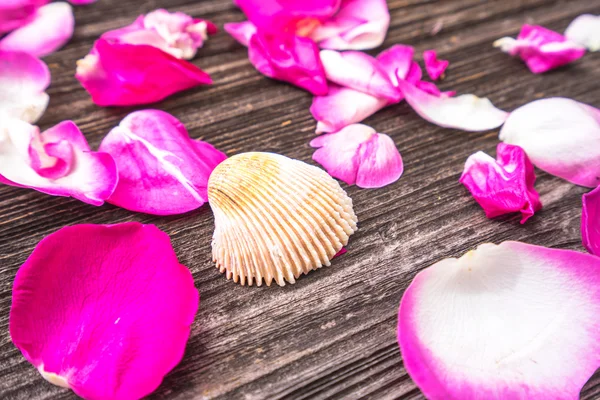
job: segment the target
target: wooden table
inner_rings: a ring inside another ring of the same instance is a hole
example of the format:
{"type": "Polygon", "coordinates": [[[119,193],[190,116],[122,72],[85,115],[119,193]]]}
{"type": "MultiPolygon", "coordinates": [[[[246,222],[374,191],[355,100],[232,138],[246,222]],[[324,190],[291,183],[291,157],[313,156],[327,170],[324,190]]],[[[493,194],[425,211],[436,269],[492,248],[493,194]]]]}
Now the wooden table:
{"type": "MultiPolygon", "coordinates": [[[[64,226],[83,223],[112,224],[131,220],[156,225],[169,234],[181,262],[191,269],[202,299],[184,359],[167,377],[151,399],[419,399],[424,398],[405,371],[396,341],[397,308],[403,292],[418,271],[445,257],[458,256],[484,242],[514,240],[554,247],[582,250],[579,226],[582,195],[586,190],[539,171],[537,186],[544,208],[522,227],[517,216],[490,221],[458,180],[467,157],[479,149],[494,155],[498,132],[469,133],[436,127],[420,118],[404,103],[383,110],[365,122],[394,138],[405,162],[405,173],[397,183],[376,191],[344,186],[353,199],[361,228],[351,239],[347,254],[335,260],[331,266],[312,273],[285,287],[243,287],[226,280],[211,263],[210,244],[214,221],[208,205],[186,215],[163,217],[137,214],[109,205],[96,207],[71,199],[49,196],[30,190],[0,186],[0,399],[74,399],[72,392],[47,384],[10,341],[8,326],[12,284],[16,272],[42,238],[64,226]]],[[[399,43],[414,45],[418,53],[433,48],[452,63],[440,88],[490,97],[496,106],[509,111],[525,103],[542,97],[565,96],[600,107],[600,54],[588,54],[573,65],[539,76],[534,75],[520,62],[491,47],[494,40],[505,35],[515,36],[523,23],[535,23],[562,32],[573,18],[582,13],[600,13],[599,0],[458,0],[454,1],[390,0],[392,23],[383,48],[399,43]],[[443,28],[432,35],[435,26],[443,28]]],[[[247,151],[271,151],[309,162],[313,151],[308,145],[316,125],[309,112],[312,97],[300,89],[262,77],[248,62],[247,51],[223,31],[209,40],[193,62],[211,74],[216,84],[183,92],[151,107],[167,111],[183,121],[193,138],[203,138],[231,155],[247,151]]],[[[100,0],[95,4],[75,9],[77,27],[72,41],[60,51],[44,59],[51,68],[50,106],[39,124],[44,129],[69,118],[79,125],[95,149],[104,135],[134,108],[99,108],[74,78],[75,61],[87,54],[94,40],[105,31],[129,24],[137,15],[162,7],[213,20],[217,25],[245,18],[229,0],[100,0]]],[[[584,400],[600,397],[600,374],[596,374],[581,393],[584,400]]]]}

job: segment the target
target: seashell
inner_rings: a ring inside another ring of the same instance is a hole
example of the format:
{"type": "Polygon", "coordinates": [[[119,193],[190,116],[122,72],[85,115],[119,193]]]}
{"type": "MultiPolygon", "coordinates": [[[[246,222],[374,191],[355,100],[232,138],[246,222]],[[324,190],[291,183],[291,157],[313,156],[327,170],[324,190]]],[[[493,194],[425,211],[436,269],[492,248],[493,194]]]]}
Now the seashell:
{"type": "Polygon", "coordinates": [[[233,156],[220,163],[211,174],[208,184],[208,199],[214,213],[215,227],[212,243],[212,257],[220,271],[237,283],[261,286],[263,279],[268,287],[274,279],[281,287],[287,282],[294,283],[299,276],[324,265],[329,266],[331,258],[347,244],[349,237],[357,228],[357,218],[354,212],[351,199],[335,180],[324,171],[306,163],[273,153],[251,152],[233,156]]]}

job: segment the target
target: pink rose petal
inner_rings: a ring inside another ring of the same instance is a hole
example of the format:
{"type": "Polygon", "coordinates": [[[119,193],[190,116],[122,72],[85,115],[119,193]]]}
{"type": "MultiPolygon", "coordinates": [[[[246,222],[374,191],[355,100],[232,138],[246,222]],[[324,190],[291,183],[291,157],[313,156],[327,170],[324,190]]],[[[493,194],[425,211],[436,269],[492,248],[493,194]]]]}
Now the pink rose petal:
{"type": "Polygon", "coordinates": [[[211,171],[227,157],[208,143],[190,139],[184,126],[176,118],[165,112],[157,110],[145,110],[131,113],[105,137],[100,146],[100,150],[109,153],[115,158],[119,172],[119,181],[116,189],[108,201],[112,204],[134,211],[158,215],[167,215],[183,213],[201,207],[207,200],[207,184],[211,171]]]}
{"type": "Polygon", "coordinates": [[[319,50],[316,44],[310,39],[303,37],[283,34],[275,35],[258,33],[250,37],[249,48],[249,60],[259,72],[268,77],[288,82],[306,90],[315,95],[324,95],[328,93],[328,88],[324,70],[319,57],[319,50]]]}
{"type": "Polygon", "coordinates": [[[5,118],[14,118],[21,119],[27,122],[34,123],[41,117],[47,106],[50,97],[44,92],[50,84],[50,72],[45,63],[31,55],[19,52],[0,51],[0,121],[5,118]]]}
{"type": "Polygon", "coordinates": [[[28,23],[33,19],[37,9],[45,4],[50,0],[11,0],[7,1],[0,1],[0,34],[8,32],[18,28],[28,23]]]}
{"type": "Polygon", "coordinates": [[[499,245],[483,244],[461,257],[442,260],[419,273],[404,294],[399,309],[398,340],[406,370],[426,397],[431,400],[578,399],[582,387],[600,365],[600,322],[596,317],[600,312],[600,258],[574,251],[547,248],[516,242],[505,242],[499,245]]]}
{"type": "Polygon", "coordinates": [[[600,16],[598,15],[583,14],[574,19],[567,28],[565,32],[565,37],[569,40],[587,48],[589,50],[593,52],[600,51],[600,16]]]}
{"type": "Polygon", "coordinates": [[[429,76],[433,81],[437,80],[444,75],[445,71],[449,65],[449,61],[445,60],[438,60],[436,50],[427,50],[423,52],[423,58],[425,65],[426,70],[429,76]]]}
{"type": "Polygon", "coordinates": [[[369,126],[357,124],[347,126],[338,132],[320,136],[312,140],[309,145],[317,149],[313,155],[313,160],[323,165],[329,174],[351,185],[355,184],[363,188],[379,188],[397,181],[403,173],[403,166],[402,159],[392,139],[388,136],[377,132],[369,126]]]}
{"type": "Polygon", "coordinates": [[[511,113],[500,132],[500,141],[522,147],[528,155],[535,166],[551,174],[567,180],[575,184],[588,187],[596,187],[600,182],[600,110],[582,103],[567,98],[548,98],[534,101],[519,108],[511,113]]]}
{"type": "Polygon", "coordinates": [[[238,23],[228,23],[224,24],[224,30],[228,33],[237,41],[244,46],[247,47],[249,46],[250,39],[257,31],[256,27],[249,21],[245,21],[238,23]]]}
{"type": "Polygon", "coordinates": [[[159,386],[164,376],[181,361],[199,303],[199,297],[189,270],[179,263],[167,235],[154,226],[132,222],[116,225],[77,225],[63,228],[43,239],[17,273],[14,284],[9,324],[12,341],[49,382],[69,388],[83,398],[108,400],[139,399],[149,394],[159,386]]]}
{"type": "MultiPolygon", "coordinates": [[[[414,52],[414,48],[410,46],[400,45],[395,45],[383,51],[376,57],[379,62],[381,67],[387,72],[389,78],[394,86],[398,86],[398,78],[403,79],[409,79],[407,78],[412,68],[418,68],[418,72],[420,75],[420,68],[417,64],[413,62],[414,52]]],[[[419,75],[418,80],[422,77],[419,75]]],[[[410,78],[409,81],[413,82],[410,78]]]]}
{"type": "Polygon", "coordinates": [[[102,106],[121,106],[147,104],[159,101],[173,94],[193,87],[212,83],[210,76],[192,64],[174,57],[152,46],[146,45],[134,45],[111,42],[100,38],[95,44],[91,52],[83,59],[78,61],[76,77],[89,93],[96,104],[102,106]]]}
{"type": "Polygon", "coordinates": [[[584,47],[567,39],[563,35],[540,26],[533,26],[524,24],[516,40],[507,36],[494,42],[494,47],[499,47],[502,51],[514,56],[519,56],[527,65],[533,73],[538,74],[570,63],[582,57],[586,51],[584,47]]]}
{"type": "Polygon", "coordinates": [[[41,134],[38,128],[19,119],[0,119],[0,182],[13,186],[30,188],[50,195],[72,197],[93,205],[102,205],[114,190],[117,183],[117,173],[115,163],[109,154],[91,151],[82,133],[72,121],[65,121],[41,134]]]}
{"type": "Polygon", "coordinates": [[[74,27],[74,19],[72,7],[68,3],[62,2],[56,2],[44,6],[38,9],[32,20],[25,25],[10,33],[0,41],[0,50],[9,51],[20,51],[28,53],[38,57],[42,57],[52,53],[62,47],[70,40],[73,35],[74,27]]]}
{"type": "Polygon", "coordinates": [[[497,108],[486,98],[480,98],[471,94],[467,94],[456,97],[436,96],[423,91],[407,81],[403,80],[399,80],[399,86],[403,93],[406,100],[417,113],[423,118],[430,122],[443,127],[459,129],[467,131],[483,131],[496,128],[503,124],[509,114],[497,108]]]}
{"type": "Polygon", "coordinates": [[[521,223],[525,223],[534,213],[542,208],[538,193],[534,188],[536,178],[533,166],[524,151],[520,147],[500,143],[497,147],[497,160],[480,151],[470,156],[467,160],[460,181],[471,193],[475,199],[483,209],[488,218],[493,218],[507,213],[520,212],[522,216],[521,223]]]}
{"type": "Polygon", "coordinates": [[[588,193],[584,194],[582,198],[583,207],[582,208],[581,231],[583,244],[588,251],[596,256],[600,256],[600,187],[597,188],[588,193]]]}
{"type": "Polygon", "coordinates": [[[364,53],[356,51],[347,51],[342,53],[332,50],[321,50],[320,57],[322,63],[328,80],[339,85],[360,91],[376,97],[387,99],[393,102],[398,101],[401,95],[390,79],[386,70],[383,68],[378,60],[364,53]]]}
{"type": "Polygon", "coordinates": [[[333,258],[335,258],[347,253],[347,249],[344,247],[342,247],[342,248],[339,252],[335,254],[333,258]]]}
{"type": "Polygon", "coordinates": [[[342,0],[339,12],[327,19],[312,32],[311,36],[322,48],[338,50],[364,50],[378,47],[383,43],[390,23],[389,11],[385,0],[342,0]]]}

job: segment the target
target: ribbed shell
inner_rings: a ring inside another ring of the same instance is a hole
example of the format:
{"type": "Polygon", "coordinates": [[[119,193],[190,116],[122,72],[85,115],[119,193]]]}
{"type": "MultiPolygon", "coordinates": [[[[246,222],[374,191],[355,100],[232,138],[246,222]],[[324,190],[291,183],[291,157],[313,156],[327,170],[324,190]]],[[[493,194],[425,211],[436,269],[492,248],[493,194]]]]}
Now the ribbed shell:
{"type": "Polygon", "coordinates": [[[352,201],[338,183],[323,170],[300,161],[271,153],[252,152],[236,155],[219,164],[210,177],[208,184],[208,197],[215,216],[215,228],[212,244],[213,260],[226,277],[244,285],[262,284],[263,278],[268,286],[275,280],[282,287],[286,281],[293,283],[303,273],[307,273],[324,265],[329,266],[332,258],[348,241],[349,237],[357,228],[357,218],[353,210],[352,201]]]}

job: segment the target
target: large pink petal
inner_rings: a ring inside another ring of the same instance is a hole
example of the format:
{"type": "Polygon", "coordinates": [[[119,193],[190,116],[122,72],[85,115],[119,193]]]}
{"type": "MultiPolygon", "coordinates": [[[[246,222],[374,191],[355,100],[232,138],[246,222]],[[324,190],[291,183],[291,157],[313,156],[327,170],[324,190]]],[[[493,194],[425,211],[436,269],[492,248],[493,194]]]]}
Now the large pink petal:
{"type": "Polygon", "coordinates": [[[177,365],[183,356],[185,347],[198,306],[199,297],[189,270],[179,263],[171,245],[169,236],[154,226],[132,222],[116,225],[77,225],[63,228],[43,239],[17,273],[14,284],[9,324],[12,341],[48,381],[71,389],[83,398],[111,400],[140,399],[156,389],[166,374],[177,365]]]}
{"type": "Polygon", "coordinates": [[[362,52],[354,51],[339,52],[332,50],[321,50],[320,57],[322,63],[328,80],[341,86],[353,89],[369,94],[373,96],[387,99],[391,101],[398,101],[401,95],[390,79],[386,70],[382,66],[378,60],[362,52]]]}
{"type": "Polygon", "coordinates": [[[483,209],[488,218],[493,218],[507,213],[520,212],[522,216],[521,223],[525,223],[535,212],[541,209],[542,205],[539,199],[539,195],[534,187],[536,177],[533,166],[524,151],[520,147],[500,143],[497,147],[497,160],[482,152],[478,152],[470,156],[467,160],[460,181],[470,192],[483,209]]]}
{"type": "Polygon", "coordinates": [[[503,124],[509,114],[497,108],[486,98],[480,98],[471,94],[467,94],[456,97],[438,96],[430,94],[422,90],[405,80],[399,80],[399,87],[403,93],[406,100],[419,115],[430,122],[443,127],[459,129],[467,131],[483,131],[496,128],[503,124]]]}
{"type": "Polygon", "coordinates": [[[324,69],[319,57],[319,50],[315,42],[308,38],[292,35],[281,34],[275,35],[258,33],[250,37],[249,48],[249,60],[259,72],[268,77],[288,82],[306,90],[315,95],[324,95],[328,93],[328,88],[324,69]]]}
{"type": "Polygon", "coordinates": [[[311,37],[318,42],[321,47],[327,49],[344,50],[348,49],[357,50],[364,50],[378,47],[383,43],[390,23],[389,11],[385,0],[343,0],[339,12],[332,17],[326,20],[311,33],[311,37]]]}
{"type": "Polygon", "coordinates": [[[249,21],[243,21],[245,22],[233,23],[228,23],[224,24],[224,30],[228,33],[237,41],[244,46],[247,47],[249,46],[250,39],[257,31],[256,27],[249,21]]]}
{"type": "Polygon", "coordinates": [[[43,114],[50,98],[45,92],[50,83],[50,72],[45,63],[33,56],[26,53],[0,51],[0,114],[1,118],[16,118],[32,123],[36,122],[43,114]]]}
{"type": "Polygon", "coordinates": [[[72,197],[93,205],[102,205],[114,190],[117,183],[117,173],[115,163],[109,154],[91,152],[83,135],[73,122],[65,121],[40,134],[38,128],[18,119],[0,119],[0,170],[0,182],[14,186],[31,188],[50,195],[72,197]]]}
{"type": "Polygon", "coordinates": [[[108,202],[129,210],[159,215],[179,214],[198,208],[207,201],[207,184],[211,171],[227,157],[208,143],[190,139],[184,126],[176,118],[165,112],[157,110],[145,110],[131,113],[105,137],[100,146],[100,150],[111,154],[116,161],[119,173],[119,179],[117,187],[108,202]]]}
{"type": "Polygon", "coordinates": [[[392,139],[388,136],[377,132],[370,127],[360,124],[355,124],[348,126],[336,133],[325,134],[314,139],[309,143],[313,147],[318,148],[313,155],[314,160],[324,166],[329,174],[351,185],[355,184],[363,188],[379,188],[392,183],[399,179],[403,172],[403,165],[401,157],[392,139]]]}
{"type": "Polygon", "coordinates": [[[582,209],[581,230],[583,244],[589,252],[600,257],[600,186],[590,192],[583,195],[582,200],[583,205],[582,209]]]}
{"type": "Polygon", "coordinates": [[[7,1],[0,1],[0,34],[14,30],[30,22],[34,17],[37,9],[47,3],[50,0],[11,0],[7,1]]]}
{"type": "Polygon", "coordinates": [[[500,141],[522,147],[526,152],[531,160],[538,168],[578,185],[590,187],[596,187],[600,182],[600,110],[579,102],[564,98],[549,98],[535,101],[527,104],[512,112],[500,132],[500,141]]]}
{"type": "Polygon", "coordinates": [[[22,51],[38,57],[43,57],[55,51],[64,45],[71,39],[74,29],[74,19],[72,7],[68,3],[62,2],[56,2],[44,6],[38,9],[33,19],[27,24],[10,33],[0,41],[0,50],[9,51],[22,51]]]}
{"type": "Polygon", "coordinates": [[[426,70],[429,76],[433,80],[437,80],[444,75],[445,71],[449,65],[449,61],[445,60],[438,60],[436,50],[427,50],[423,52],[423,58],[425,65],[426,70]]]}
{"type": "Polygon", "coordinates": [[[360,122],[389,104],[388,100],[378,98],[359,91],[331,84],[329,88],[329,93],[325,96],[314,96],[310,111],[317,122],[316,133],[331,132],[336,132],[349,125],[360,122]]]}
{"type": "Polygon", "coordinates": [[[583,14],[574,19],[567,28],[565,32],[565,37],[571,41],[579,44],[594,52],[600,51],[600,16],[597,15],[583,14]]]}
{"type": "Polygon", "coordinates": [[[597,317],[600,312],[600,258],[579,252],[540,247],[517,242],[505,242],[499,245],[483,244],[458,259],[445,259],[420,272],[403,295],[399,311],[398,338],[405,368],[429,400],[506,400],[519,399],[542,400],[552,399],[577,400],[583,386],[600,365],[600,321],[597,317]]]}
{"type": "Polygon", "coordinates": [[[494,42],[494,46],[513,56],[519,56],[527,65],[533,73],[538,74],[564,65],[572,62],[582,57],[585,53],[585,47],[569,40],[560,34],[540,26],[533,26],[524,24],[516,40],[509,37],[502,38],[494,42]]]}
{"type": "Polygon", "coordinates": [[[210,76],[197,67],[190,63],[176,58],[154,47],[147,45],[135,45],[125,44],[99,39],[90,53],[83,59],[78,61],[76,77],[92,97],[93,102],[101,106],[121,106],[146,104],[159,101],[173,94],[193,87],[212,83],[210,76]]]}

